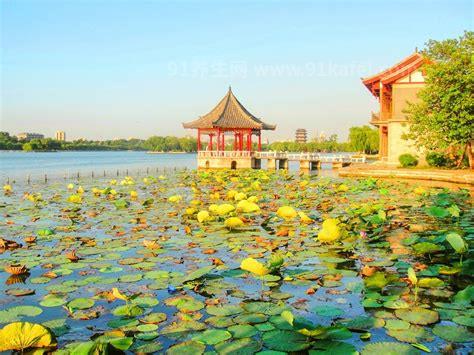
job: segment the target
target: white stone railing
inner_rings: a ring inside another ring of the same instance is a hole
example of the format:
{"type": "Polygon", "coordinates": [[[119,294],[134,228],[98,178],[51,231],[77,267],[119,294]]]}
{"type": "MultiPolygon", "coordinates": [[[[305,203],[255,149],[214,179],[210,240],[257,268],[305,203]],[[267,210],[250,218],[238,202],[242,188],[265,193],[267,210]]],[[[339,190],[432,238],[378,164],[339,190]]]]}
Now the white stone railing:
{"type": "Polygon", "coordinates": [[[292,161],[318,161],[324,163],[366,163],[366,155],[354,156],[339,154],[341,155],[325,155],[318,153],[296,153],[292,152],[256,151],[248,152],[250,151],[198,151],[198,157],[203,158],[221,157],[225,158],[248,157],[254,157],[260,159],[286,159],[292,161]]]}
{"type": "Polygon", "coordinates": [[[319,153],[308,153],[278,152],[267,151],[265,152],[255,152],[255,157],[262,159],[287,159],[293,161],[316,161],[328,163],[337,162],[350,162],[365,163],[367,158],[363,155],[361,156],[339,155],[323,155],[319,153]]]}

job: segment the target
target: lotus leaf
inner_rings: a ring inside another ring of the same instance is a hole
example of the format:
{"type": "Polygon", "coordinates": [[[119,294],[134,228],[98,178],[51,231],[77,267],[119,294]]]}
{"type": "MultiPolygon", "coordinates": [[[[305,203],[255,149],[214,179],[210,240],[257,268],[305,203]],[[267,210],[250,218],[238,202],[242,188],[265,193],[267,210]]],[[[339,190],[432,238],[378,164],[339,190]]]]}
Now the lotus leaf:
{"type": "Polygon", "coordinates": [[[207,345],[214,345],[231,338],[232,337],[231,333],[225,330],[215,329],[209,329],[193,337],[192,340],[203,343],[207,345]]]}
{"type": "Polygon", "coordinates": [[[174,345],[169,348],[166,353],[168,355],[196,355],[203,354],[206,347],[206,345],[200,342],[195,341],[191,340],[190,340],[174,345]]]}
{"type": "Polygon", "coordinates": [[[409,345],[400,343],[390,342],[379,342],[377,343],[372,343],[367,345],[362,349],[361,354],[362,355],[384,354],[385,355],[413,355],[421,353],[409,345]]]}
{"type": "Polygon", "coordinates": [[[94,300],[85,298],[77,298],[67,303],[67,307],[73,311],[78,310],[88,309],[94,306],[95,303],[94,300]]]}
{"type": "Polygon", "coordinates": [[[458,343],[470,342],[474,341],[474,337],[473,333],[468,330],[467,328],[458,326],[442,325],[436,324],[432,330],[434,334],[446,340],[446,341],[458,343]]]}
{"type": "Polygon", "coordinates": [[[29,348],[43,348],[53,345],[54,340],[50,331],[42,325],[26,322],[15,322],[5,326],[4,328],[0,329],[0,351],[6,351],[13,350],[22,351],[29,348]]]}
{"type": "Polygon", "coordinates": [[[413,324],[419,324],[424,325],[434,323],[438,321],[439,317],[437,312],[427,309],[419,307],[415,307],[410,309],[396,309],[395,313],[397,317],[413,324]]]}
{"type": "Polygon", "coordinates": [[[226,355],[250,355],[254,354],[258,352],[262,346],[261,343],[253,339],[248,338],[239,339],[234,341],[220,343],[215,346],[216,350],[219,354],[226,355]]]}
{"type": "Polygon", "coordinates": [[[262,339],[265,346],[270,349],[279,351],[290,352],[295,352],[304,350],[308,348],[311,344],[307,337],[297,332],[284,330],[273,330],[263,334],[262,339]]]}

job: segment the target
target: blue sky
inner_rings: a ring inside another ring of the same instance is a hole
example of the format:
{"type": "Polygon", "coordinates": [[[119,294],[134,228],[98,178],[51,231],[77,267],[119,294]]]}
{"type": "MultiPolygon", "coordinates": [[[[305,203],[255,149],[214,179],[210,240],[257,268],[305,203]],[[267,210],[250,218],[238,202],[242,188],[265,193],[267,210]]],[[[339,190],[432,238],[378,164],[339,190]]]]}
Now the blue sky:
{"type": "Polygon", "coordinates": [[[344,139],[350,126],[367,124],[371,110],[376,110],[376,102],[360,82],[360,77],[372,74],[398,61],[424,45],[428,39],[442,39],[460,36],[464,30],[473,30],[473,6],[471,1],[366,1],[197,1],[27,0],[1,0],[1,129],[12,132],[33,131],[52,136],[56,130],[65,130],[69,138],[147,137],[151,135],[185,135],[180,122],[192,120],[208,112],[223,96],[230,84],[238,98],[254,115],[278,126],[276,132],[266,135],[272,139],[292,138],[296,128],[307,128],[311,137],[317,132],[335,133],[344,139]]]}

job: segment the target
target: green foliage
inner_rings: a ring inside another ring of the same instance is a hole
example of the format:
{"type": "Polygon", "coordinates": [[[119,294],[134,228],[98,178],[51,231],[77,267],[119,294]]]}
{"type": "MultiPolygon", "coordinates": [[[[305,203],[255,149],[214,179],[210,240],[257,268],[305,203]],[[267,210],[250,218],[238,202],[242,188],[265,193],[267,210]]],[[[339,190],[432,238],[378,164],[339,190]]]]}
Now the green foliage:
{"type": "Polygon", "coordinates": [[[429,166],[436,167],[445,167],[451,165],[451,161],[450,160],[446,155],[446,154],[439,152],[428,152],[426,155],[425,159],[429,166]]]}
{"type": "Polygon", "coordinates": [[[22,146],[23,145],[19,142],[15,136],[10,136],[9,132],[0,132],[0,150],[20,150],[22,146]]]}
{"type": "Polygon", "coordinates": [[[27,142],[22,145],[22,149],[25,151],[53,151],[61,149],[61,142],[58,141],[50,138],[45,138],[41,139],[33,139],[28,142],[27,142]]]}
{"type": "MultiPolygon", "coordinates": [[[[439,41],[430,40],[422,54],[430,60],[424,67],[426,74],[426,85],[419,93],[419,102],[409,104],[406,113],[411,126],[407,137],[414,140],[420,145],[430,149],[444,149],[455,146],[466,146],[470,156],[471,145],[474,140],[474,98],[472,94],[474,90],[474,63],[471,56],[474,51],[474,32],[467,31],[459,39],[450,39],[439,41]]],[[[470,162],[472,168],[473,162],[471,157],[470,162]]]]}
{"type": "Polygon", "coordinates": [[[413,167],[417,165],[418,163],[418,159],[414,156],[410,154],[406,153],[399,156],[399,161],[401,166],[404,167],[413,167]]]}
{"type": "Polygon", "coordinates": [[[197,142],[195,138],[189,138],[187,137],[181,138],[169,136],[164,137],[158,136],[153,136],[144,141],[143,145],[147,150],[163,152],[177,151],[192,152],[197,151],[197,142]]]}
{"type": "Polygon", "coordinates": [[[349,131],[349,145],[354,151],[361,152],[368,154],[373,154],[378,152],[379,148],[379,134],[377,129],[373,129],[366,125],[358,127],[351,127],[349,131]]]}

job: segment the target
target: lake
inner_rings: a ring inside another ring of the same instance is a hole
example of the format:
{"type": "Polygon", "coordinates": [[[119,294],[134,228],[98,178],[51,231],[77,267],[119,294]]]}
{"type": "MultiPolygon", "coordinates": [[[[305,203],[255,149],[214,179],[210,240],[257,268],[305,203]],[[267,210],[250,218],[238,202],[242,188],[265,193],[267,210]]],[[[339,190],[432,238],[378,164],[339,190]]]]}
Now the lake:
{"type": "MultiPolygon", "coordinates": [[[[51,152],[40,152],[28,153],[20,151],[0,152],[0,178],[3,183],[8,179],[19,182],[26,181],[29,175],[32,180],[44,179],[46,173],[49,179],[68,177],[77,177],[78,172],[81,177],[91,176],[93,171],[95,176],[103,176],[105,171],[106,176],[116,176],[118,170],[120,176],[127,174],[133,175],[140,174],[145,174],[148,168],[150,173],[160,169],[182,168],[195,169],[197,165],[196,153],[178,154],[151,154],[141,151],[73,151],[51,152]]],[[[298,162],[290,162],[290,170],[298,169],[298,162]]],[[[323,165],[324,174],[335,175],[330,171],[323,165]]],[[[262,160],[262,168],[266,167],[266,161],[262,160]]]]}
{"type": "Polygon", "coordinates": [[[63,152],[37,152],[33,153],[17,152],[0,152],[0,177],[3,181],[8,178],[17,180],[26,179],[29,174],[32,179],[43,177],[46,173],[50,178],[69,176],[77,176],[78,171],[81,176],[89,175],[93,172],[97,175],[103,175],[104,171],[109,175],[116,174],[118,169],[122,176],[128,168],[129,173],[136,173],[140,170],[144,173],[148,167],[150,169],[163,168],[182,168],[186,167],[192,169],[196,167],[196,154],[148,154],[147,152],[127,151],[116,151],[112,152],[94,151],[77,151],[67,152],[63,152]]]}

